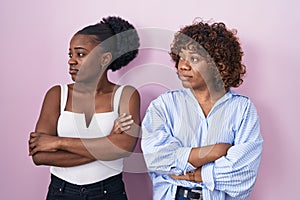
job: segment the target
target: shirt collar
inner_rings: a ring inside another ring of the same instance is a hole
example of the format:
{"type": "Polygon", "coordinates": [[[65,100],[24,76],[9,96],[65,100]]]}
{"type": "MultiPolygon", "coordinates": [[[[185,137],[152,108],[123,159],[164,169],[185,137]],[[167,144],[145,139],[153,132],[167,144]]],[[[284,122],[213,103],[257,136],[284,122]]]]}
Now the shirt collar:
{"type": "MultiPolygon", "coordinates": [[[[203,112],[196,98],[190,88],[184,88],[184,90],[186,94],[187,95],[189,100],[186,102],[191,104],[196,108],[194,109],[200,110],[203,116],[201,117],[205,117],[204,116],[203,112]]],[[[225,102],[233,96],[236,93],[230,90],[224,94],[214,105],[209,114],[207,117],[212,113],[217,106],[225,102]]]]}

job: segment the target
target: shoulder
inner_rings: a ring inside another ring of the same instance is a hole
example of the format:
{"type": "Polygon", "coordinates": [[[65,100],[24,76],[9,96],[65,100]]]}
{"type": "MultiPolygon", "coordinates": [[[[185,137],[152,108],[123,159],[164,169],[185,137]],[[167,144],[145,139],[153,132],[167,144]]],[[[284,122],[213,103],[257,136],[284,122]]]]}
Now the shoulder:
{"type": "Polygon", "coordinates": [[[151,101],[148,107],[149,110],[153,109],[158,110],[171,110],[176,109],[176,107],[186,101],[186,97],[187,93],[186,89],[177,89],[175,90],[170,90],[166,92],[161,94],[156,98],[151,101]]]}
{"type": "MultiPolygon", "coordinates": [[[[129,92],[134,93],[132,92],[137,92],[137,89],[134,87],[130,85],[123,85],[123,92],[129,92]]],[[[120,87],[122,87],[121,85],[120,87]]]]}
{"type": "Polygon", "coordinates": [[[53,86],[47,91],[45,96],[44,99],[42,106],[42,112],[43,116],[48,116],[50,113],[52,117],[53,116],[55,116],[52,114],[57,113],[60,111],[56,108],[59,108],[60,104],[61,90],[60,85],[56,85],[54,86],[53,86]]]}
{"type": "Polygon", "coordinates": [[[152,103],[161,103],[172,102],[181,101],[179,100],[187,97],[188,93],[187,89],[181,88],[183,89],[170,90],[164,93],[160,94],[157,98],[152,101],[152,103]]]}
{"type": "Polygon", "coordinates": [[[250,97],[244,95],[236,92],[234,91],[229,91],[229,92],[231,96],[229,103],[235,105],[236,108],[242,110],[247,110],[251,109],[252,110],[256,110],[255,106],[253,102],[250,98],[250,97]]]}
{"type": "Polygon", "coordinates": [[[139,123],[140,120],[139,119],[140,113],[139,115],[140,109],[140,97],[138,91],[133,86],[129,86],[127,85],[123,87],[121,95],[119,102],[119,113],[130,113],[133,117],[136,123],[139,123]]]}
{"type": "Polygon", "coordinates": [[[128,104],[139,105],[140,103],[140,95],[137,89],[134,87],[130,85],[124,85],[121,93],[120,102],[122,102],[126,104],[128,104]]]}
{"type": "Polygon", "coordinates": [[[53,86],[49,89],[48,90],[46,93],[45,99],[46,98],[51,98],[60,97],[61,91],[61,87],[60,85],[57,85],[53,86]]]}
{"type": "Polygon", "coordinates": [[[136,97],[140,98],[140,96],[138,90],[134,87],[130,85],[124,85],[123,88],[122,92],[122,96],[129,98],[132,97],[136,97]]]}
{"type": "Polygon", "coordinates": [[[250,102],[250,98],[249,97],[244,95],[231,90],[225,95],[230,95],[230,100],[235,103],[243,103],[241,104],[245,103],[250,102]]]}

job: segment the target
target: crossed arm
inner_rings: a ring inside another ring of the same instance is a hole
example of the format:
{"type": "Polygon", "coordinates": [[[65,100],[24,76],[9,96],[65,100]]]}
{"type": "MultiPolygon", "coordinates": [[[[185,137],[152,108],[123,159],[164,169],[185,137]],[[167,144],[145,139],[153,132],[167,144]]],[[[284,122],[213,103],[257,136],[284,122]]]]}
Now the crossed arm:
{"type": "Polygon", "coordinates": [[[184,180],[196,182],[202,182],[201,171],[201,167],[206,164],[214,161],[220,158],[221,157],[226,155],[228,150],[231,146],[230,144],[220,143],[221,144],[217,144],[200,147],[196,148],[192,148],[192,149],[189,155],[188,162],[192,164],[196,169],[185,174],[177,175],[170,175],[173,179],[180,180],[184,180]]]}
{"type": "Polygon", "coordinates": [[[139,131],[139,126],[140,122],[139,115],[139,110],[140,100],[138,92],[133,87],[125,87],[122,94],[120,102],[120,113],[127,113],[125,114],[121,114],[114,122],[113,128],[109,135],[105,137],[88,139],[74,138],[58,137],[56,132],[57,122],[59,116],[60,104],[60,86],[55,86],[48,91],[45,97],[40,115],[34,132],[30,133],[29,144],[29,153],[36,165],[47,165],[65,167],[75,166],[91,162],[97,160],[112,160],[124,157],[129,156],[135,147],[139,131]]]}
{"type": "MultiPolygon", "coordinates": [[[[161,175],[169,175],[172,179],[202,182],[203,186],[212,192],[224,192],[233,199],[246,199],[252,190],[256,179],[261,156],[263,140],[260,131],[259,119],[255,108],[252,102],[248,99],[242,98],[237,106],[241,111],[238,116],[234,116],[237,120],[235,125],[234,133],[234,137],[232,142],[233,146],[227,146],[223,144],[218,144],[211,146],[205,146],[198,148],[190,148],[184,147],[178,138],[171,136],[172,129],[165,125],[166,120],[164,117],[163,109],[160,103],[152,104],[143,122],[143,130],[142,149],[144,153],[146,163],[149,170],[155,174],[151,177],[155,179],[161,175]]],[[[225,141],[231,141],[230,138],[225,141]]]]}

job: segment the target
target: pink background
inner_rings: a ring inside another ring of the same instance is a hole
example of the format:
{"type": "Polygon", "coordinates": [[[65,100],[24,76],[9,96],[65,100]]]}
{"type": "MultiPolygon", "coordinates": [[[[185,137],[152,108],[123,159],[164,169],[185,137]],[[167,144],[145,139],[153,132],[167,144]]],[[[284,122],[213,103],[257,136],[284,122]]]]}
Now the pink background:
{"type": "MultiPolygon", "coordinates": [[[[183,25],[191,23],[196,16],[207,20],[224,21],[228,27],[237,29],[245,53],[244,62],[249,69],[243,85],[237,90],[250,97],[256,105],[260,116],[262,133],[265,140],[261,166],[254,190],[249,200],[277,200],[282,199],[299,200],[300,165],[299,158],[299,110],[299,74],[300,30],[299,25],[300,15],[298,11],[299,1],[261,0],[243,1],[238,0],[218,1],[203,1],[197,0],[175,1],[162,0],[140,1],[136,0],[120,1],[115,0],[105,1],[92,0],[88,1],[66,0],[32,1],[2,0],[0,8],[1,29],[0,33],[1,55],[1,108],[0,183],[1,199],[10,200],[28,199],[33,200],[44,199],[49,181],[49,167],[36,167],[27,155],[28,151],[27,141],[29,132],[33,130],[35,125],[44,95],[48,88],[56,84],[62,84],[70,82],[67,63],[68,43],[75,31],[89,24],[97,22],[104,16],[119,15],[127,19],[140,29],[143,47],[137,59],[126,69],[110,75],[113,82],[119,79],[123,83],[132,83],[140,90],[142,101],[142,117],[150,101],[162,92],[180,85],[174,74],[173,66],[167,54],[170,33],[177,30],[183,25]],[[163,40],[156,41],[155,33],[163,40]]],[[[135,155],[125,162],[125,178],[129,199],[134,200],[151,200],[151,186],[138,146],[135,155]]]]}

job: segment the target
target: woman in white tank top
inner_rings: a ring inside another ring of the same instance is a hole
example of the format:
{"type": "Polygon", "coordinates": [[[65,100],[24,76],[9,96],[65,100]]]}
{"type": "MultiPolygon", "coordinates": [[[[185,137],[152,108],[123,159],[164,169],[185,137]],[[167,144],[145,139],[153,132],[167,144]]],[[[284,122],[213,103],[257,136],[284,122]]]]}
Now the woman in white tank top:
{"type": "Polygon", "coordinates": [[[122,178],[123,158],[130,155],[136,144],[139,132],[140,122],[140,98],[136,89],[130,86],[120,86],[108,81],[107,70],[115,71],[126,65],[137,56],[139,45],[139,38],[135,29],[130,23],[118,17],[107,17],[97,24],[88,26],[77,32],[70,41],[69,54],[69,72],[74,83],[66,85],[52,87],[46,94],[38,121],[34,132],[30,133],[29,146],[29,153],[36,165],[50,165],[51,179],[47,196],[47,200],[88,199],[127,199],[122,178]]]}

